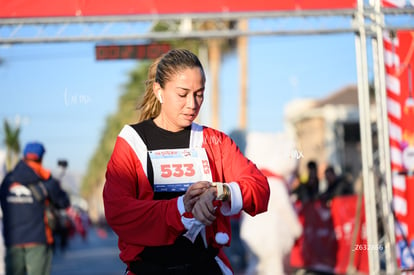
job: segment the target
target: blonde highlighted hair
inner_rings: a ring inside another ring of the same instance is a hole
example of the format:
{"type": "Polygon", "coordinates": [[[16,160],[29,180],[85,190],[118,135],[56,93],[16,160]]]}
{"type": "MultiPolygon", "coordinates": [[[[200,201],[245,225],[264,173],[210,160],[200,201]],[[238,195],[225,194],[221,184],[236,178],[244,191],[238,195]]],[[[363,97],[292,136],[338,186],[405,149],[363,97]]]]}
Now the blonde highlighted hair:
{"type": "Polygon", "coordinates": [[[139,118],[139,122],[158,116],[160,112],[161,107],[161,103],[158,101],[153,92],[153,85],[155,81],[156,72],[158,64],[162,56],[154,61],[150,66],[148,72],[147,80],[145,82],[145,93],[141,102],[138,107],[138,109],[140,112],[139,118]]]}

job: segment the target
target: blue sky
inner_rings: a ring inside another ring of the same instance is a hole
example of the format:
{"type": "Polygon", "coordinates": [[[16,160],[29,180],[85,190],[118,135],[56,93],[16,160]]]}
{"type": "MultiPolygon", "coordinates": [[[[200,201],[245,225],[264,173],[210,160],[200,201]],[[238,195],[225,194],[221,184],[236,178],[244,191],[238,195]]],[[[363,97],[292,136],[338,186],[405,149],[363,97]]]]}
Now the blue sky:
{"type": "MultiPolygon", "coordinates": [[[[69,160],[69,170],[84,173],[89,160],[97,146],[102,132],[105,126],[106,117],[116,110],[117,99],[123,90],[122,86],[128,81],[128,74],[138,63],[130,60],[112,61],[96,61],[94,53],[95,43],[50,43],[4,46],[0,46],[0,57],[5,61],[0,67],[0,121],[7,119],[12,122],[19,116],[22,125],[21,144],[34,140],[42,141],[46,146],[45,165],[51,169],[56,168],[57,159],[63,158],[69,160]]],[[[356,73],[354,39],[353,34],[315,36],[249,37],[248,52],[248,98],[248,130],[270,132],[283,132],[283,112],[285,104],[294,99],[303,97],[321,98],[347,85],[356,83],[356,73]]],[[[220,79],[220,129],[228,133],[237,128],[239,108],[238,99],[238,61],[235,53],[223,57],[220,79]]],[[[201,116],[202,122],[208,124],[209,101],[206,100],[201,116]]],[[[0,129],[0,139],[4,138],[3,129],[0,129]]]]}

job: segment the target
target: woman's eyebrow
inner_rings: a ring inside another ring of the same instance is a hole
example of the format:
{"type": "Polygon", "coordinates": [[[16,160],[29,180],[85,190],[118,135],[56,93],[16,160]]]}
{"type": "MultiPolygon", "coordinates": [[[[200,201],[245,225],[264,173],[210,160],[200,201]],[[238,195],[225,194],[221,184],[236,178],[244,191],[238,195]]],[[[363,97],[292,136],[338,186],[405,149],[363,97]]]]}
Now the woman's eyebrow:
{"type": "MultiPolygon", "coordinates": [[[[192,89],[188,88],[177,86],[176,89],[181,89],[187,91],[192,91],[190,90],[192,89]]],[[[205,86],[202,86],[202,87],[195,91],[196,92],[204,91],[205,90],[205,86]]]]}

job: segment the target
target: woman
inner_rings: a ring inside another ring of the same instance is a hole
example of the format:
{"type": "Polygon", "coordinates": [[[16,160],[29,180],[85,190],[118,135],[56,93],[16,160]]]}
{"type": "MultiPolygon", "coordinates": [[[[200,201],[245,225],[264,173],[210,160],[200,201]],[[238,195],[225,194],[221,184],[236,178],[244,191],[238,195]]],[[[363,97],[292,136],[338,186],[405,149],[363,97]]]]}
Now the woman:
{"type": "Polygon", "coordinates": [[[196,55],[186,49],[173,49],[154,62],[150,68],[144,97],[140,106],[141,114],[139,124],[125,126],[117,138],[113,153],[107,167],[105,187],[103,193],[106,220],[119,237],[120,258],[127,264],[128,274],[233,274],[230,264],[221,247],[230,243],[230,225],[229,216],[236,214],[243,210],[252,215],[266,211],[269,197],[269,188],[267,180],[254,164],[242,155],[235,143],[224,133],[194,123],[203,102],[206,79],[202,65],[196,55]]]}

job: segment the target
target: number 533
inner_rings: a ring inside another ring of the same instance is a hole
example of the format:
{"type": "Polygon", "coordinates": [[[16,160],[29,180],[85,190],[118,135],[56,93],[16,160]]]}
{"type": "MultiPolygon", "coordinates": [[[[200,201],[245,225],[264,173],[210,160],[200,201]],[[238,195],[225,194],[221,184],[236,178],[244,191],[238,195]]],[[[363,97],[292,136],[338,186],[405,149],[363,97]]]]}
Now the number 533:
{"type": "Polygon", "coordinates": [[[161,175],[163,178],[176,177],[184,177],[182,176],[190,177],[194,176],[196,171],[195,172],[194,165],[190,163],[188,164],[164,164],[160,166],[161,168],[161,175]]]}

